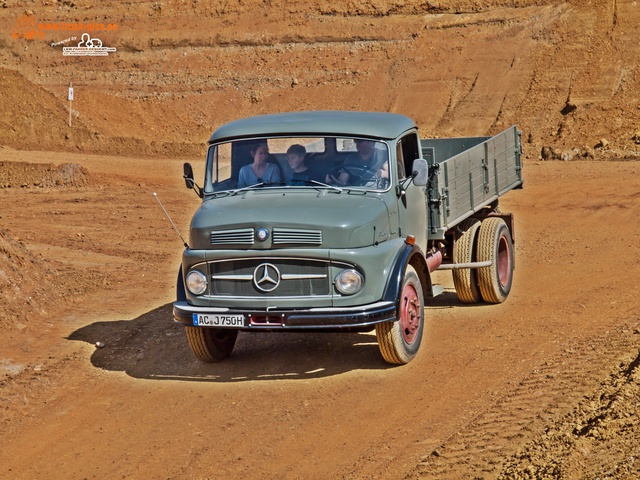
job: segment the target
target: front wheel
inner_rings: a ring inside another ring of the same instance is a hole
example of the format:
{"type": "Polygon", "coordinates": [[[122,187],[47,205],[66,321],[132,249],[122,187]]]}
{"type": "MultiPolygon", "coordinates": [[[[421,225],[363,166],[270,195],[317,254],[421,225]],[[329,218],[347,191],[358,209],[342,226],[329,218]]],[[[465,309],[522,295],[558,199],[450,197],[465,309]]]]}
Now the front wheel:
{"type": "Polygon", "coordinates": [[[420,347],[424,324],[424,297],[421,282],[414,268],[408,264],[404,277],[397,320],[376,324],[376,335],[381,353],[385,361],[392,364],[405,364],[411,361],[416,355],[420,347]]]}
{"type": "Polygon", "coordinates": [[[230,355],[235,345],[238,333],[238,330],[197,327],[187,327],[185,329],[190,348],[196,357],[205,362],[218,362],[223,360],[230,355]]]}

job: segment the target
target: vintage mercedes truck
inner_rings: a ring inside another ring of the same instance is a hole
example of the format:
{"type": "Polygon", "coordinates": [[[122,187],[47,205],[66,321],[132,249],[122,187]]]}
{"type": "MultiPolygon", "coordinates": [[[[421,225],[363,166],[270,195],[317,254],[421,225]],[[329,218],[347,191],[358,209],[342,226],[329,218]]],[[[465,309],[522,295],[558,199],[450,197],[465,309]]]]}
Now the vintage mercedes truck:
{"type": "Polygon", "coordinates": [[[232,352],[239,332],[352,332],[375,331],[382,357],[391,364],[406,364],[418,353],[423,335],[426,303],[444,290],[431,281],[434,270],[451,269],[457,295],[463,303],[483,302],[498,304],[508,299],[515,265],[513,216],[498,209],[499,197],[523,185],[520,134],[514,126],[493,137],[479,137],[420,140],[413,120],[400,114],[341,111],[314,111],[265,115],[233,121],[216,129],[210,138],[202,187],[195,182],[191,165],[184,164],[184,182],[203,199],[193,218],[177,281],[177,298],[173,307],[174,320],[184,325],[191,351],[205,362],[221,361],[232,352]]]}

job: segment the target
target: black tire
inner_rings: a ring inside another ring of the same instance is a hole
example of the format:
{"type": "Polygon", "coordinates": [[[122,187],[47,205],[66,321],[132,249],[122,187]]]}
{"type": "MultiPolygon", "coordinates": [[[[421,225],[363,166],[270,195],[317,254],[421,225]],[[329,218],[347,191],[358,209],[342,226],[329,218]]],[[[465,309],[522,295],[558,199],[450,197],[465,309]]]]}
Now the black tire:
{"type": "Polygon", "coordinates": [[[485,302],[496,304],[504,302],[510,293],[513,278],[514,256],[512,237],[506,223],[500,217],[490,217],[483,220],[478,233],[477,246],[477,261],[493,261],[492,266],[479,268],[477,273],[480,290],[485,302]]]}
{"type": "Polygon", "coordinates": [[[234,348],[239,330],[196,327],[185,327],[189,345],[192,351],[197,358],[205,362],[218,362],[223,360],[230,355],[234,348]]]}
{"type": "MultiPolygon", "coordinates": [[[[475,249],[477,233],[481,224],[480,220],[473,218],[468,218],[461,223],[455,234],[455,240],[452,259],[454,263],[467,263],[475,261],[476,255],[475,249]]],[[[460,301],[469,304],[481,302],[483,298],[478,285],[477,276],[475,269],[461,269],[452,271],[453,279],[456,292],[460,301]]]]}
{"type": "Polygon", "coordinates": [[[395,321],[384,322],[376,325],[376,334],[381,354],[385,361],[392,364],[405,364],[411,361],[416,355],[420,347],[424,326],[424,297],[420,280],[414,268],[408,265],[404,276],[399,306],[398,317],[395,321]]]}

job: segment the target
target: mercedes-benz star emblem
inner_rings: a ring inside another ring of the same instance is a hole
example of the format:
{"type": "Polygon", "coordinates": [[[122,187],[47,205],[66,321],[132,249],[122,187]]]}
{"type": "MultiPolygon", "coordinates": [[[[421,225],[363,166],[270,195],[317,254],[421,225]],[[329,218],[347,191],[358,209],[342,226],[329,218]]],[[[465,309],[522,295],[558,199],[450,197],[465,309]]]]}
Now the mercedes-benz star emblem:
{"type": "Polygon", "coordinates": [[[274,290],[279,286],[281,278],[279,270],[273,265],[268,263],[264,263],[255,268],[253,275],[253,280],[255,287],[264,292],[270,292],[274,290]]]}
{"type": "Polygon", "coordinates": [[[262,242],[263,242],[267,240],[269,236],[269,232],[266,228],[262,227],[257,230],[256,235],[257,239],[262,242]]]}

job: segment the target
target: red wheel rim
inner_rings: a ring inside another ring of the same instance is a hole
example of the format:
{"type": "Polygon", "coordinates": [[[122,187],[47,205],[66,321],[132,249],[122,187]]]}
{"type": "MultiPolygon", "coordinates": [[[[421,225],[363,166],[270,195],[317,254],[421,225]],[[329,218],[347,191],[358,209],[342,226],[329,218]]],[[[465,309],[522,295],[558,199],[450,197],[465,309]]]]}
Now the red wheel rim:
{"type": "Polygon", "coordinates": [[[400,325],[405,343],[409,345],[413,344],[417,337],[419,331],[421,314],[420,309],[420,301],[415,288],[412,284],[408,284],[404,286],[401,299],[400,312],[400,325]]]}
{"type": "Polygon", "coordinates": [[[505,287],[509,285],[511,274],[511,258],[509,241],[505,235],[501,235],[499,239],[497,259],[497,272],[499,281],[502,287],[505,287]]]}

